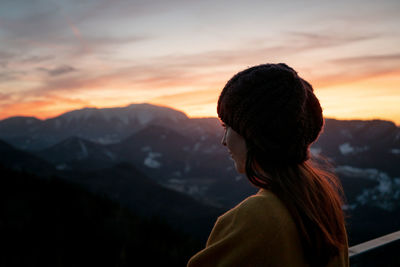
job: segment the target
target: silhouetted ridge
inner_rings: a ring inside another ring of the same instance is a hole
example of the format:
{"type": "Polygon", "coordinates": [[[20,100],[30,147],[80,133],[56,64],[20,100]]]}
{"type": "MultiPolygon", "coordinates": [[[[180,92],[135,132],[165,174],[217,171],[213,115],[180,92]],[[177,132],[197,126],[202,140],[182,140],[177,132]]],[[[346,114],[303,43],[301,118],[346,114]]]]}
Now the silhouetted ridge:
{"type": "Polygon", "coordinates": [[[62,176],[69,181],[81,184],[88,188],[93,192],[106,195],[122,204],[132,210],[144,216],[151,217],[155,216],[162,218],[179,229],[189,232],[204,241],[209,233],[215,220],[223,211],[219,209],[201,204],[185,194],[166,188],[160,185],[153,180],[147,177],[144,173],[128,163],[119,163],[113,167],[91,171],[75,171],[67,172],[62,176]]]}
{"type": "Polygon", "coordinates": [[[165,266],[165,262],[172,266],[184,266],[191,255],[200,249],[202,244],[179,231],[171,228],[161,219],[148,219],[133,214],[116,203],[103,196],[101,197],[88,192],[78,186],[64,182],[56,178],[44,180],[28,174],[13,171],[0,164],[0,192],[2,207],[0,214],[0,232],[2,248],[0,252],[0,266],[135,266],[139,263],[147,263],[151,262],[150,266],[165,266]]]}
{"type": "Polygon", "coordinates": [[[44,160],[32,154],[15,148],[11,145],[4,141],[0,140],[0,164],[7,166],[14,169],[37,173],[41,173],[43,175],[48,175],[54,172],[54,168],[51,164],[44,160]]]}
{"type": "Polygon", "coordinates": [[[43,150],[36,152],[37,155],[56,165],[59,170],[70,169],[94,169],[110,167],[117,162],[118,158],[108,147],[76,136],[72,136],[58,143],[43,150]]]}

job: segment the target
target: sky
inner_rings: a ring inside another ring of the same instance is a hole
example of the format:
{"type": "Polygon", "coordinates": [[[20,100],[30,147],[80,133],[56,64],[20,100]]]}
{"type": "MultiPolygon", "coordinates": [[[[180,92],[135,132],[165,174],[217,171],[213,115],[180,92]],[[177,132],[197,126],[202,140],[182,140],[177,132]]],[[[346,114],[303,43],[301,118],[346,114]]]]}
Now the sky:
{"type": "Polygon", "coordinates": [[[245,1],[133,0],[0,0],[0,120],[12,116],[34,116],[42,119],[57,116],[67,111],[87,107],[113,107],[145,102],[167,106],[181,110],[191,117],[205,117],[216,116],[216,103],[220,92],[228,79],[238,72],[253,65],[284,62],[295,69],[299,75],[311,83],[327,117],[341,119],[385,119],[400,124],[400,0],[375,1],[369,0],[326,1],[322,0],[294,1],[249,0],[245,1]]]}

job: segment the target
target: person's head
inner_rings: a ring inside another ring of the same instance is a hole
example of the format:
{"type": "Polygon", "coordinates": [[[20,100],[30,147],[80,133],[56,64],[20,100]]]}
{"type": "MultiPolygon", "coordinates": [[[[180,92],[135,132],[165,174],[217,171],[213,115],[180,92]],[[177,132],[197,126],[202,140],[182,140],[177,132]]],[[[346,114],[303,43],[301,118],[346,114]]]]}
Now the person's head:
{"type": "MultiPolygon", "coordinates": [[[[246,171],[253,170],[258,163],[266,173],[273,172],[280,168],[301,163],[309,159],[309,146],[318,137],[323,125],[322,110],[310,84],[297,75],[295,71],[284,63],[278,64],[265,64],[252,67],[238,73],[229,80],[219,96],[217,111],[219,118],[225,123],[227,130],[231,129],[233,133],[237,133],[244,139],[247,149],[245,167],[246,171]]],[[[243,163],[238,161],[243,157],[237,158],[233,157],[239,172],[243,171],[242,167],[243,163]]],[[[240,140],[237,136],[234,140],[240,140]]]]}
{"type": "Polygon", "coordinates": [[[312,167],[307,161],[310,157],[309,147],[317,138],[324,124],[321,106],[313,91],[312,86],[306,81],[298,76],[297,72],[285,64],[265,64],[251,67],[234,75],[226,84],[219,97],[217,111],[220,119],[226,128],[222,143],[227,146],[232,155],[238,172],[244,172],[251,183],[259,187],[271,190],[281,199],[290,212],[299,230],[306,258],[311,266],[322,266],[345,246],[346,238],[343,213],[341,208],[342,202],[340,194],[341,188],[340,183],[335,176],[312,167]]]}

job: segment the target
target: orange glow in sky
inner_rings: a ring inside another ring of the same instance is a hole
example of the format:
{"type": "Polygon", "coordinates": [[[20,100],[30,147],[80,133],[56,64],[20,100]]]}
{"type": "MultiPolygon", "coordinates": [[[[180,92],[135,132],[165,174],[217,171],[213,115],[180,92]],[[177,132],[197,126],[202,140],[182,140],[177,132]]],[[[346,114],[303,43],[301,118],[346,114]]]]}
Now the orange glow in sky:
{"type": "Polygon", "coordinates": [[[160,0],[144,2],[116,0],[112,1],[100,0],[77,6],[68,1],[57,1],[42,0],[35,2],[6,1],[0,13],[0,119],[15,116],[34,116],[42,119],[57,116],[67,111],[88,107],[120,107],[135,103],[149,103],[172,107],[182,111],[191,117],[216,117],[216,103],[220,92],[227,80],[236,73],[252,65],[283,62],[294,68],[305,79],[313,85],[323,107],[325,116],[341,119],[380,119],[391,120],[400,126],[400,26],[400,2],[396,1],[321,1],[311,0],[303,3],[295,1],[256,1],[240,2],[204,0],[166,3],[160,0]]]}

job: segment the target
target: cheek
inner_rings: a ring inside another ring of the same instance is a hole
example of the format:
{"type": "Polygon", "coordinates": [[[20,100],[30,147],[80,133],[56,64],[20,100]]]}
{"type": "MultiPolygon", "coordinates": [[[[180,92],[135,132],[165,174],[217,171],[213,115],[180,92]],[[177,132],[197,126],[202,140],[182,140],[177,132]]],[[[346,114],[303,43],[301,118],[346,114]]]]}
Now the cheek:
{"type": "Polygon", "coordinates": [[[247,155],[247,147],[245,141],[242,139],[240,139],[239,143],[238,141],[237,153],[240,160],[245,163],[247,155]]]}
{"type": "Polygon", "coordinates": [[[245,173],[245,167],[247,155],[247,148],[246,144],[245,139],[238,134],[236,132],[229,128],[226,137],[226,144],[228,148],[232,155],[232,157],[235,163],[236,170],[240,173],[245,173]]]}
{"type": "Polygon", "coordinates": [[[239,173],[245,173],[245,169],[247,154],[247,150],[246,146],[244,142],[237,142],[235,145],[233,153],[235,162],[236,168],[239,173]]]}

